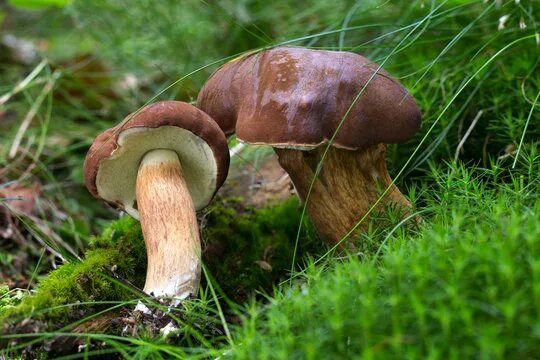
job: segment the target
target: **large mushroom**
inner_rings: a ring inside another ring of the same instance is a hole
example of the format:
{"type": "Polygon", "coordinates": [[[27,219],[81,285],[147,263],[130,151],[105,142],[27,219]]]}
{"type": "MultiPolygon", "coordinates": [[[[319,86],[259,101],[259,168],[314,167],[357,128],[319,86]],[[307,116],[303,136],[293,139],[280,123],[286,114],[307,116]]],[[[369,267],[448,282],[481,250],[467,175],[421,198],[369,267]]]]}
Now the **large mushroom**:
{"type": "Polygon", "coordinates": [[[216,71],[199,93],[197,106],[214,118],[227,135],[235,132],[238,140],[251,144],[266,144],[274,147],[282,167],[288,172],[301,199],[305,200],[313,177],[329,139],[334,138],[325,158],[319,175],[314,184],[307,206],[308,213],[320,235],[330,243],[335,244],[351,230],[377,200],[386,188],[390,188],[381,201],[381,206],[394,204],[408,211],[411,205],[393,184],[385,164],[386,143],[403,143],[420,129],[421,113],[414,100],[401,85],[377,65],[355,53],[313,50],[300,48],[278,47],[240,58],[226,64],[216,71]]]}
{"type": "Polygon", "coordinates": [[[176,101],[163,101],[148,106],[129,116],[120,125],[107,130],[96,138],[87,155],[84,165],[85,183],[91,194],[121,209],[140,221],[146,246],[148,260],[146,282],[143,291],[157,297],[172,297],[174,302],[197,293],[200,277],[200,240],[196,212],[207,205],[226,178],[229,164],[229,155],[225,136],[219,127],[208,115],[191,105],[176,101]]]}

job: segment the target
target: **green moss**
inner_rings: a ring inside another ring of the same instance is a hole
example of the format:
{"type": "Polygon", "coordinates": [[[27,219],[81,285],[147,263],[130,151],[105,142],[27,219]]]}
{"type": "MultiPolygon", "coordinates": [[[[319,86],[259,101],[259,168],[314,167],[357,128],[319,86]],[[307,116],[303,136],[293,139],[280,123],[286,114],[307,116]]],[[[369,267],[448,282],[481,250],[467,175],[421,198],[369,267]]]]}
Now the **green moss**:
{"type": "Polygon", "coordinates": [[[14,291],[16,292],[11,291],[7,285],[0,285],[0,313],[4,311],[17,305],[24,297],[24,293],[20,290],[14,291]]]}
{"type": "MultiPolygon", "coordinates": [[[[230,298],[237,301],[245,300],[246,296],[260,289],[268,291],[278,281],[288,274],[290,270],[301,211],[298,199],[294,197],[283,203],[260,209],[248,208],[242,208],[239,200],[231,199],[226,199],[210,209],[206,217],[206,225],[203,231],[204,246],[203,259],[219,285],[230,298]]],[[[298,254],[297,260],[303,258],[306,254],[311,252],[320,253],[323,246],[321,241],[317,240],[312,227],[308,224],[299,241],[298,254]]]]}
{"type": "Polygon", "coordinates": [[[410,359],[535,359],[540,357],[540,231],[539,164],[537,160],[529,172],[512,172],[518,183],[495,185],[490,189],[477,180],[501,175],[496,171],[467,169],[455,166],[445,173],[438,169],[436,191],[425,192],[427,226],[422,227],[414,238],[410,233],[396,233],[387,241],[379,258],[369,257],[369,261],[353,256],[323,273],[316,267],[309,267],[301,286],[285,287],[276,293],[272,303],[252,307],[250,315],[236,333],[235,348],[228,353],[230,359],[308,359],[323,358],[410,359]]]}
{"type": "MultiPolygon", "coordinates": [[[[146,270],[146,251],[139,223],[128,216],[112,223],[100,236],[94,238],[83,260],[65,264],[51,272],[40,281],[36,293],[23,299],[18,306],[0,309],[0,319],[8,319],[12,324],[26,317],[52,324],[57,328],[111,306],[100,301],[127,301],[137,297],[130,289],[112,278],[113,273],[139,287],[143,287],[146,270]]],[[[203,233],[204,261],[219,284],[231,298],[238,300],[261,288],[267,290],[286,274],[290,267],[300,212],[298,200],[292,199],[284,203],[264,209],[243,208],[239,200],[226,199],[215,202],[205,215],[203,233]]],[[[313,234],[308,225],[308,232],[301,239],[299,255],[316,248],[313,234]]]]}
{"type": "Polygon", "coordinates": [[[45,320],[58,326],[107,307],[98,301],[122,301],[134,298],[133,292],[118,282],[111,280],[113,273],[139,286],[144,283],[145,265],[145,250],[140,228],[134,220],[127,217],[113,223],[102,235],[94,239],[83,260],[65,264],[50,273],[40,281],[36,293],[23,299],[21,303],[15,307],[0,309],[0,318],[8,319],[13,322],[30,317],[36,320],[45,320]]]}

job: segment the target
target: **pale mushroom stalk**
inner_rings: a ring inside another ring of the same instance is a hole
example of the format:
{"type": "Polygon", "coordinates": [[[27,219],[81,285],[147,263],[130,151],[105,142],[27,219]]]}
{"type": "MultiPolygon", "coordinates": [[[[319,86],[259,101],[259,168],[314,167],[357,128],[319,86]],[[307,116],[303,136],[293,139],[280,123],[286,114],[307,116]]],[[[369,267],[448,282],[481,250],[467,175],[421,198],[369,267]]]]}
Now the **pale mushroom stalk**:
{"type": "Polygon", "coordinates": [[[148,152],[141,161],[137,177],[136,188],[137,207],[140,215],[140,220],[147,250],[148,263],[146,280],[144,291],[149,294],[156,296],[172,296],[180,300],[197,293],[200,277],[200,238],[194,205],[185,181],[180,162],[176,153],[170,150],[159,149],[148,152]]]}
{"type": "MultiPolygon", "coordinates": [[[[208,205],[226,178],[229,165],[229,152],[225,135],[213,119],[200,110],[186,103],[175,101],[162,101],[147,106],[132,114],[123,122],[97,136],[88,152],[84,166],[85,183],[91,194],[126,212],[134,218],[140,220],[147,252],[147,276],[143,291],[156,297],[166,297],[165,302],[175,306],[184,298],[197,295],[201,271],[201,245],[196,213],[208,205]]],[[[145,305],[139,304],[136,310],[147,311],[145,305]]]]}

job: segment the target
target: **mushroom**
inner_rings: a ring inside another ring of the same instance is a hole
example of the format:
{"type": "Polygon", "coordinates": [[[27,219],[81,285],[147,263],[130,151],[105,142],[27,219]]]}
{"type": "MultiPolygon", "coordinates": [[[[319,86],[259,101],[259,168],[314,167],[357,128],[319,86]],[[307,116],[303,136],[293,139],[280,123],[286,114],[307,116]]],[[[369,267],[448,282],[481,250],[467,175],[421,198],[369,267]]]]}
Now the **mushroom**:
{"type": "Polygon", "coordinates": [[[392,183],[385,164],[386,143],[404,143],[420,129],[421,113],[414,100],[402,86],[376,64],[355,53],[312,50],[300,48],[278,47],[240,58],[226,64],[216,71],[203,87],[198,97],[197,106],[214,118],[227,135],[235,132],[239,141],[251,144],[266,144],[274,147],[281,165],[289,174],[301,200],[305,201],[313,178],[330,138],[332,142],[326,155],[319,175],[314,183],[307,205],[308,214],[321,236],[333,245],[349,232],[379,198],[385,189],[389,188],[381,202],[381,206],[395,204],[409,212],[411,204],[392,183]]]}
{"type": "Polygon", "coordinates": [[[225,136],[219,127],[208,115],[191,105],[176,101],[165,101],[152,104],[130,115],[121,124],[102,133],[94,141],[85,159],[84,168],[85,183],[91,194],[126,212],[133,217],[140,220],[147,251],[148,264],[144,292],[158,297],[172,297],[175,302],[197,293],[200,277],[200,265],[201,247],[196,212],[207,205],[226,178],[229,164],[229,154],[225,136]]]}

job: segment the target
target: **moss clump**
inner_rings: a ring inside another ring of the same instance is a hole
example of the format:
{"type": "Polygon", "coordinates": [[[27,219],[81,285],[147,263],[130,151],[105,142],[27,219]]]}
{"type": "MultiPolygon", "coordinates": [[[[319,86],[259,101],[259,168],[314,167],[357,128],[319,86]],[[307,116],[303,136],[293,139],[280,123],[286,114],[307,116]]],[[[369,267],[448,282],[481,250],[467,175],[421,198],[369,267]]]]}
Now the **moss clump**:
{"type": "Polygon", "coordinates": [[[540,359],[540,207],[538,170],[518,175],[519,182],[492,186],[492,190],[478,181],[479,175],[486,175],[487,171],[473,171],[458,166],[444,175],[439,171],[439,188],[423,194],[430,214],[427,225],[412,239],[409,234],[396,232],[384,247],[384,256],[366,261],[352,256],[325,273],[314,267],[309,267],[302,286],[286,287],[277,292],[271,305],[253,307],[250,315],[236,334],[235,345],[228,357],[236,359],[309,359],[321,357],[335,359],[361,358],[372,359],[540,359]]]}
{"type": "Polygon", "coordinates": [[[20,289],[15,292],[10,292],[8,285],[0,285],[0,313],[4,311],[17,305],[21,300],[24,296],[24,294],[20,289]]]}
{"type": "Polygon", "coordinates": [[[34,295],[26,297],[18,306],[0,309],[0,319],[12,324],[24,318],[31,318],[35,320],[45,320],[56,327],[64,325],[83,316],[101,310],[110,305],[99,304],[99,301],[122,301],[134,298],[133,292],[121,284],[110,279],[114,273],[139,286],[144,283],[145,267],[145,248],[140,228],[134,220],[126,217],[111,224],[109,228],[100,236],[94,239],[83,261],[77,261],[65,264],[50,273],[42,279],[34,295]]]}
{"type": "MultiPolygon", "coordinates": [[[[143,288],[146,271],[146,251],[139,223],[128,216],[112,223],[101,235],[93,239],[83,260],[65,264],[50,273],[40,281],[36,293],[23,299],[18,306],[0,309],[0,319],[14,325],[23,319],[29,318],[53,325],[55,329],[112,306],[99,302],[128,301],[136,298],[137,294],[124,285],[112,279],[113,275],[117,275],[138,287],[143,288]]],[[[203,259],[218,283],[230,297],[236,300],[243,299],[252,291],[262,289],[269,290],[290,268],[300,213],[297,198],[263,209],[244,208],[238,199],[224,199],[209,209],[204,218],[203,237],[203,259]]],[[[320,247],[320,242],[313,242],[313,233],[309,228],[301,240],[298,253],[303,254],[314,249],[316,243],[320,247]]]]}
{"type": "MultiPolygon", "coordinates": [[[[32,333],[36,337],[6,338],[0,341],[0,346],[15,349],[9,355],[17,355],[20,351],[33,358],[42,354],[57,356],[74,353],[82,345],[101,350],[103,342],[84,337],[88,333],[99,334],[124,335],[123,331],[129,326],[129,333],[146,341],[159,342],[160,330],[170,321],[168,316],[147,318],[132,315],[133,303],[127,303],[140,295],[112,277],[117,276],[128,281],[139,288],[143,288],[146,271],[146,251],[139,223],[127,217],[113,223],[99,236],[93,239],[83,260],[65,264],[50,273],[40,281],[35,295],[25,297],[18,305],[0,308],[0,320],[4,325],[0,332],[11,334],[32,333]],[[59,335],[66,332],[82,335],[77,337],[59,335]],[[56,334],[50,337],[42,334],[56,334]]],[[[203,261],[219,285],[232,300],[238,302],[246,299],[249,294],[262,289],[267,291],[286,275],[290,269],[296,235],[300,218],[300,211],[297,198],[263,209],[245,208],[239,200],[227,198],[217,202],[203,216],[203,261]]],[[[221,346],[225,340],[220,318],[210,304],[212,300],[203,295],[198,299],[184,302],[174,313],[181,323],[180,330],[171,341],[179,347],[202,346],[205,339],[221,346]]],[[[320,241],[314,241],[313,230],[308,226],[299,243],[297,260],[308,252],[320,250],[323,246],[320,241]]]]}
{"type": "MultiPolygon", "coordinates": [[[[243,208],[239,200],[230,198],[222,200],[219,205],[209,209],[203,230],[203,260],[221,288],[230,298],[236,301],[242,301],[253,291],[262,289],[267,291],[288,273],[291,266],[301,211],[298,199],[294,197],[280,204],[270,206],[262,209],[248,208],[243,208]]],[[[302,259],[307,253],[320,253],[323,248],[322,242],[317,239],[312,227],[306,224],[298,245],[296,260],[302,259]]]]}

